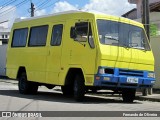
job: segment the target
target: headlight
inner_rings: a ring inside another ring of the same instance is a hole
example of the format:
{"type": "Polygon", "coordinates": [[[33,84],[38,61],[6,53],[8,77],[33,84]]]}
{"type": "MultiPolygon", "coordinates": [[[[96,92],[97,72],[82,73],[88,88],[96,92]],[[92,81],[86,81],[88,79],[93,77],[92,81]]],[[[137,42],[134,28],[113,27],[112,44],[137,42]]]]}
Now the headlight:
{"type": "Polygon", "coordinates": [[[99,70],[99,74],[105,74],[105,69],[104,68],[100,68],[99,70]]]}
{"type": "Polygon", "coordinates": [[[148,76],[147,77],[151,78],[155,78],[155,73],[148,73],[148,76]]]}

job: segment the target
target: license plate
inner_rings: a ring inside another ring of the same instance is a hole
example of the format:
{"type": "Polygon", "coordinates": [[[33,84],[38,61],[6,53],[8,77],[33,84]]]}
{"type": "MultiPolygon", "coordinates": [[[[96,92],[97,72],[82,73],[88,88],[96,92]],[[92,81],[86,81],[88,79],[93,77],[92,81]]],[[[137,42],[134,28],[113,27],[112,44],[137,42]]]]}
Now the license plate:
{"type": "Polygon", "coordinates": [[[138,83],[138,78],[128,77],[127,80],[128,83],[138,83]]]}

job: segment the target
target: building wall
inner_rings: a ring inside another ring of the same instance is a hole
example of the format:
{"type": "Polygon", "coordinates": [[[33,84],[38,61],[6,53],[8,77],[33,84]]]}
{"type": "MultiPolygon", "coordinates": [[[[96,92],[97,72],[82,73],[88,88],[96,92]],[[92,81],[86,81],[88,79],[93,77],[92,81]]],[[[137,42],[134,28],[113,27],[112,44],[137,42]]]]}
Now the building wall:
{"type": "Polygon", "coordinates": [[[0,28],[0,40],[2,44],[1,46],[0,44],[0,76],[5,76],[6,75],[6,71],[5,73],[6,69],[6,56],[8,41],[9,37],[10,29],[6,28],[2,26],[0,28]]]}
{"type": "Polygon", "coordinates": [[[137,11],[133,11],[132,13],[128,15],[128,18],[133,19],[137,17],[136,15],[137,11]]]}
{"type": "Polygon", "coordinates": [[[151,46],[154,54],[155,62],[155,67],[156,81],[154,88],[159,89],[160,89],[160,12],[153,12],[151,13],[150,14],[150,18],[151,18],[150,22],[151,24],[155,24],[157,27],[157,34],[156,36],[152,36],[151,39],[151,46]]]}
{"type": "Polygon", "coordinates": [[[9,39],[10,29],[6,28],[5,28],[1,26],[0,29],[0,40],[5,39],[9,39]]]}
{"type": "MultiPolygon", "coordinates": [[[[137,7],[137,18],[141,18],[142,11],[141,7],[142,9],[142,0],[134,0],[135,2],[131,2],[133,1],[128,0],[130,3],[135,4],[136,2],[137,7]]],[[[150,3],[160,2],[160,0],[149,0],[149,4],[150,3]]]]}
{"type": "Polygon", "coordinates": [[[0,40],[5,39],[9,39],[9,33],[0,33],[0,40]]]}
{"type": "Polygon", "coordinates": [[[157,37],[151,37],[151,46],[154,54],[155,62],[155,68],[156,82],[154,88],[159,89],[160,89],[160,45],[159,47],[160,43],[160,36],[155,36],[157,37]]]}
{"type": "Polygon", "coordinates": [[[121,16],[127,18],[132,19],[132,20],[137,18],[137,10],[136,9],[132,11],[121,16]]]}
{"type": "Polygon", "coordinates": [[[6,74],[6,56],[7,48],[7,44],[2,44],[4,45],[0,45],[0,76],[5,76],[6,74]]]}
{"type": "Polygon", "coordinates": [[[160,0],[149,0],[149,3],[152,3],[159,2],[160,0]]]}
{"type": "MultiPolygon", "coordinates": [[[[154,88],[159,89],[160,89],[160,34],[155,35],[157,36],[151,36],[150,41],[151,41],[151,45],[153,52],[155,60],[155,68],[156,82],[154,88]]],[[[150,22],[152,24],[156,24],[158,28],[157,34],[158,33],[160,33],[160,25],[159,27],[160,23],[160,12],[153,12],[151,13],[150,14],[150,19],[151,17],[150,22]]],[[[136,19],[136,21],[140,22],[143,20],[139,19],[136,19]]]]}

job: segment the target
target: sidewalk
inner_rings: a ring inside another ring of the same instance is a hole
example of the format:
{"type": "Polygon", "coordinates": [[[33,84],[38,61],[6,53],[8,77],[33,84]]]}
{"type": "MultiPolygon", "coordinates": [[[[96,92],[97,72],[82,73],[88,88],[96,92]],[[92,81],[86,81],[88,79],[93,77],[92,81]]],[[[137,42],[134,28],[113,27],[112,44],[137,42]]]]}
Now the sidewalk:
{"type": "Polygon", "coordinates": [[[14,84],[18,84],[18,82],[19,81],[10,79],[4,78],[0,78],[0,82],[2,82],[14,84]]]}
{"type": "Polygon", "coordinates": [[[144,96],[140,95],[136,95],[136,98],[137,100],[146,101],[159,102],[160,102],[160,94],[155,94],[154,92],[152,95],[144,96]]]}
{"type": "MultiPolygon", "coordinates": [[[[138,92],[137,91],[136,98],[134,99],[142,101],[147,101],[160,102],[160,94],[154,93],[151,95],[146,96],[142,96],[142,93],[138,92]]],[[[14,84],[18,84],[18,81],[17,80],[5,79],[0,79],[0,82],[2,82],[14,84]]],[[[110,94],[110,97],[115,97],[116,95],[111,96],[110,94]]],[[[107,94],[106,96],[108,96],[107,94]]],[[[100,96],[101,96],[101,95],[100,94],[100,96]]],[[[103,95],[102,94],[102,96],[103,96],[103,95]]],[[[104,96],[105,96],[105,95],[104,94],[104,96]]]]}

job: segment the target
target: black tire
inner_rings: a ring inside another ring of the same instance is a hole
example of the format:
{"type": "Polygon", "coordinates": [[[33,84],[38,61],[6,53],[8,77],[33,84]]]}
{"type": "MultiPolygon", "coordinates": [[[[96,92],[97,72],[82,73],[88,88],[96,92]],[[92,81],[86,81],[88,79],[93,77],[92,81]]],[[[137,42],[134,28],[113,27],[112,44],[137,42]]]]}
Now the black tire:
{"type": "Polygon", "coordinates": [[[19,92],[22,94],[36,94],[38,89],[38,84],[33,82],[31,82],[27,80],[27,76],[25,72],[23,72],[24,73],[20,73],[22,74],[20,75],[18,84],[19,92]]]}
{"type": "Polygon", "coordinates": [[[133,103],[134,99],[135,99],[136,89],[124,89],[123,88],[122,93],[123,102],[128,103],[133,103]]]}
{"type": "Polygon", "coordinates": [[[46,85],[45,85],[48,89],[52,89],[56,86],[48,84],[46,85]]]}
{"type": "Polygon", "coordinates": [[[38,88],[38,84],[34,82],[29,82],[29,94],[37,94],[38,88]]]}
{"type": "Polygon", "coordinates": [[[148,94],[148,89],[146,88],[145,87],[142,91],[142,95],[145,96],[149,95],[148,94]]]}
{"type": "Polygon", "coordinates": [[[68,97],[72,97],[73,95],[73,85],[64,85],[66,86],[61,86],[61,91],[62,89],[63,95],[64,95],[68,97]]]}
{"type": "Polygon", "coordinates": [[[83,101],[84,99],[85,92],[85,88],[84,79],[82,75],[78,74],[75,76],[75,78],[73,87],[74,93],[74,97],[76,101],[83,101]]]}
{"type": "Polygon", "coordinates": [[[97,93],[97,89],[96,88],[92,88],[94,89],[91,89],[92,93],[97,93]]]}

